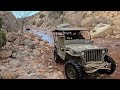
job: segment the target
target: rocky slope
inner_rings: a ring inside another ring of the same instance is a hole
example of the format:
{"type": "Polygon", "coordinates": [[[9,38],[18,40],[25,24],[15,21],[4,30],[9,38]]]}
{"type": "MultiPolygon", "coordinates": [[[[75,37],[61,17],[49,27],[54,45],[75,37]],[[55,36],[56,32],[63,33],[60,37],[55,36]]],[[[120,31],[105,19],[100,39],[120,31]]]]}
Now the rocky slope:
{"type": "Polygon", "coordinates": [[[16,31],[16,32],[20,29],[19,24],[19,23],[15,17],[12,13],[13,12],[7,11],[0,11],[0,16],[1,14],[0,18],[1,17],[3,21],[3,26],[2,26],[4,30],[9,31],[16,31]]]}
{"type": "Polygon", "coordinates": [[[64,75],[63,70],[64,70],[62,66],[56,64],[53,60],[53,46],[46,42],[41,39],[42,38],[30,32],[24,32],[22,40],[22,44],[21,41],[21,35],[19,35],[19,33],[12,32],[8,32],[6,36],[7,36],[7,44],[1,48],[0,55],[0,77],[3,79],[63,79],[64,77],[64,75]]]}
{"type": "Polygon", "coordinates": [[[42,12],[41,12],[36,15],[34,15],[31,19],[30,17],[29,24],[30,24],[40,28],[46,28],[48,30],[52,30],[56,25],[64,23],[69,23],[71,25],[75,27],[92,27],[94,32],[95,32],[94,28],[100,24],[105,24],[111,26],[108,28],[106,28],[108,32],[107,33],[107,34],[102,33],[102,36],[97,34],[97,36],[107,38],[120,38],[120,24],[119,26],[120,20],[119,21],[120,17],[120,12],[118,11],[44,11],[42,12]]]}

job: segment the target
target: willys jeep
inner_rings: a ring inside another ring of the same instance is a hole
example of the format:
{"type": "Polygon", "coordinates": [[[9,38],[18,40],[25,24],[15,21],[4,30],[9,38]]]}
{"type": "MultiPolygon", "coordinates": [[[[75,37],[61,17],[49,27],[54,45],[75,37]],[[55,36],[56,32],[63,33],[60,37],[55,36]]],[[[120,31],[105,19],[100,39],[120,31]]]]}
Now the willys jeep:
{"type": "Polygon", "coordinates": [[[90,30],[85,28],[57,28],[53,31],[54,43],[54,60],[57,64],[58,63],[64,62],[65,74],[68,79],[83,79],[85,74],[91,74],[98,73],[99,75],[101,74],[105,74],[109,75],[113,73],[115,71],[116,67],[115,61],[108,55],[108,49],[104,47],[100,47],[93,45],[93,41],[91,39],[90,30]]]}

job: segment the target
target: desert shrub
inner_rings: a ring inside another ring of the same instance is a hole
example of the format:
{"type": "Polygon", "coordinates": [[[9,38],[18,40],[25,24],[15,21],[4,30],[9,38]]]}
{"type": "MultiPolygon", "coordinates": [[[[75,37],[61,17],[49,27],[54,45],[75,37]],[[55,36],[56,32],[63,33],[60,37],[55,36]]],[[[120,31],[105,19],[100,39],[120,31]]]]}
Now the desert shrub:
{"type": "Polygon", "coordinates": [[[3,22],[1,16],[0,18],[0,32],[2,27],[3,22]]]}
{"type": "Polygon", "coordinates": [[[5,45],[7,40],[6,41],[6,36],[4,32],[2,31],[0,31],[0,48],[5,45]]]}

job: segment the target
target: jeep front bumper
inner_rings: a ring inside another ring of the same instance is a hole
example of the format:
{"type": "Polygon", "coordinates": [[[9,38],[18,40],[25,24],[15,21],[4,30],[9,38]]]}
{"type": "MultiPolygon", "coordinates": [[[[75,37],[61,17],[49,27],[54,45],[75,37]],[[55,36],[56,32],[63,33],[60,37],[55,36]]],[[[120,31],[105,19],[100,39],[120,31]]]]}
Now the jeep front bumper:
{"type": "Polygon", "coordinates": [[[107,63],[108,62],[98,61],[90,61],[89,63],[88,61],[84,67],[85,72],[88,73],[93,73],[100,69],[108,69],[109,71],[111,64],[107,63]]]}

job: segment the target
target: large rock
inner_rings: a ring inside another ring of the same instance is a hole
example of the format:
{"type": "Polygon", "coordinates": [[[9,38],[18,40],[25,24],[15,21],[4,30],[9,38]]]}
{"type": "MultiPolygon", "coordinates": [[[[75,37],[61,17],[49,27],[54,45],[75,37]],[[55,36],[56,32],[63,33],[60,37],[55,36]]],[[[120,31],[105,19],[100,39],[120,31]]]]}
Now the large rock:
{"type": "Polygon", "coordinates": [[[44,45],[48,42],[45,41],[40,41],[40,45],[44,45]]]}
{"type": "Polygon", "coordinates": [[[18,37],[14,42],[15,45],[19,45],[20,43],[20,37],[18,37]]]}
{"type": "Polygon", "coordinates": [[[23,42],[25,46],[26,44],[29,48],[34,49],[35,47],[34,43],[30,40],[28,39],[24,40],[23,42]]]}
{"type": "Polygon", "coordinates": [[[107,35],[112,34],[112,30],[110,26],[110,25],[105,24],[101,23],[99,24],[97,24],[94,28],[94,30],[90,32],[92,38],[105,37],[107,35]]]}
{"type": "Polygon", "coordinates": [[[29,76],[25,75],[27,76],[21,76],[16,79],[41,79],[39,77],[35,76],[31,76],[27,75],[29,76]]]}
{"type": "Polygon", "coordinates": [[[7,33],[6,37],[7,41],[12,42],[16,40],[18,36],[17,33],[13,32],[8,32],[10,33],[7,33]]]}
{"type": "Polygon", "coordinates": [[[21,64],[21,62],[19,60],[15,59],[14,59],[10,61],[9,64],[14,67],[15,66],[20,66],[21,64]]]}
{"type": "Polygon", "coordinates": [[[12,57],[15,58],[17,54],[18,53],[12,53],[12,57]]]}
{"type": "Polygon", "coordinates": [[[0,58],[2,58],[2,59],[10,57],[12,55],[12,51],[10,50],[11,51],[3,50],[1,51],[0,52],[0,58]]]}
{"type": "MultiPolygon", "coordinates": [[[[24,55],[23,54],[22,56],[21,51],[18,51],[15,56],[15,58],[19,59],[20,60],[24,59],[22,58],[26,56],[24,55]]],[[[14,55],[13,56],[14,58],[14,55]]]]}
{"type": "Polygon", "coordinates": [[[39,43],[40,42],[39,39],[36,38],[33,42],[35,45],[39,43]]]}
{"type": "Polygon", "coordinates": [[[17,72],[6,71],[8,70],[4,71],[1,75],[2,79],[14,79],[18,77],[19,75],[19,73],[17,72]]]}
{"type": "Polygon", "coordinates": [[[33,53],[35,56],[39,56],[40,55],[40,51],[36,49],[35,50],[34,48],[33,53]]]}
{"type": "Polygon", "coordinates": [[[31,39],[31,35],[27,33],[23,35],[25,36],[24,37],[28,39],[31,39]]]}
{"type": "Polygon", "coordinates": [[[118,34],[114,37],[117,39],[120,39],[120,34],[118,34]]]}

